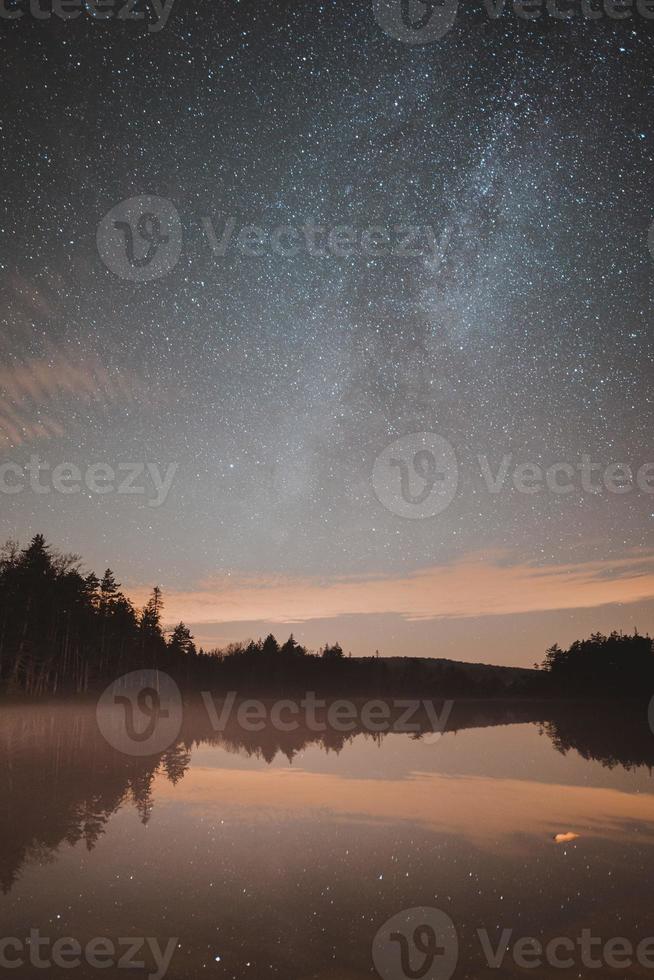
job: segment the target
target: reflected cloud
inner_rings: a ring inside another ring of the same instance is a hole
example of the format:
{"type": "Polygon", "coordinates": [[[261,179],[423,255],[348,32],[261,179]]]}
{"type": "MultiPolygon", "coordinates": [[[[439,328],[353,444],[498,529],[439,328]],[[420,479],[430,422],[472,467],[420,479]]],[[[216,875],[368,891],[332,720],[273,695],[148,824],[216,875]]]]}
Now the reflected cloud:
{"type": "MultiPolygon", "coordinates": [[[[526,837],[552,841],[557,827],[568,824],[583,828],[584,835],[629,840],[637,829],[639,838],[654,844],[654,795],[636,795],[606,788],[562,785],[487,777],[453,776],[421,772],[410,773],[402,782],[399,792],[397,780],[344,778],[333,774],[314,773],[296,769],[245,771],[193,767],[184,782],[184,803],[209,810],[219,800],[223,810],[237,810],[239,820],[270,820],[272,815],[329,815],[332,819],[415,824],[439,834],[455,834],[493,852],[502,838],[506,847],[512,839],[522,846],[526,837]]],[[[162,802],[175,796],[162,780],[157,783],[156,793],[162,802]]]]}

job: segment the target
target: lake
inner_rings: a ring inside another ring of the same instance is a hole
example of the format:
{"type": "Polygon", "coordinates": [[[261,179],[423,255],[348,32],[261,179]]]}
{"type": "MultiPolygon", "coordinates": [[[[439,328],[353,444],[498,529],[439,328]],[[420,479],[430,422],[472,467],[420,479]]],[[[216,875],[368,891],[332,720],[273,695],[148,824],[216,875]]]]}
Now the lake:
{"type": "Polygon", "coordinates": [[[654,864],[654,738],[644,709],[615,712],[601,706],[511,705],[478,702],[456,705],[444,734],[277,732],[212,732],[199,704],[188,709],[177,741],[155,756],[130,756],[109,745],[99,730],[93,705],[6,706],[0,710],[0,923],[7,976],[115,976],[166,976],[170,978],[264,978],[335,980],[471,977],[654,976],[654,954],[651,875],[654,864]]]}

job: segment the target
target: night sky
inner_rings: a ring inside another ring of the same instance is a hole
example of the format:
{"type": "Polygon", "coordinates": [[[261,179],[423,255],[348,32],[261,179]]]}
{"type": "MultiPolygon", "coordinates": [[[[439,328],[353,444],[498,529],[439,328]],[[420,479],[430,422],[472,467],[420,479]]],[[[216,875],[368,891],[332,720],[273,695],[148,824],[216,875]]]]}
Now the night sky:
{"type": "Polygon", "coordinates": [[[654,467],[638,487],[635,473],[653,460],[651,383],[654,222],[654,23],[634,8],[630,18],[574,19],[522,19],[510,6],[493,20],[480,3],[461,5],[451,30],[423,44],[391,38],[372,3],[198,3],[176,0],[161,30],[150,10],[142,20],[35,18],[24,0],[11,0],[24,16],[0,21],[2,69],[0,223],[0,443],[5,486],[21,485],[20,472],[34,455],[45,465],[173,467],[171,489],[160,506],[148,471],[135,481],[144,494],[91,490],[62,494],[42,470],[43,494],[30,487],[0,494],[0,537],[25,540],[38,531],[100,573],[109,564],[136,602],[157,582],[164,588],[167,621],[185,619],[205,646],[291,629],[309,647],[337,639],[352,653],[418,654],[531,665],[552,641],[566,642],[595,628],[654,629],[654,467]],[[459,472],[450,496],[420,510],[434,460],[429,433],[450,445],[459,472]],[[570,493],[516,491],[513,467],[527,463],[571,466],[570,493]],[[622,493],[608,491],[602,475],[615,463],[630,464],[634,480],[622,493]],[[508,455],[506,487],[490,493],[481,456],[494,476],[508,455]],[[335,248],[327,233],[343,225],[355,230],[352,249],[335,248]],[[598,464],[595,493],[582,486],[582,456],[598,464]],[[266,237],[258,248],[236,240],[252,224],[266,237]],[[403,462],[411,486],[408,510],[397,496],[403,462]],[[219,245],[230,219],[235,230],[226,250],[219,245]],[[140,234],[138,200],[150,196],[140,234]],[[306,222],[327,230],[307,239],[306,222]],[[374,227],[378,248],[363,244],[374,227]],[[271,244],[276,228],[285,248],[271,244]]]}

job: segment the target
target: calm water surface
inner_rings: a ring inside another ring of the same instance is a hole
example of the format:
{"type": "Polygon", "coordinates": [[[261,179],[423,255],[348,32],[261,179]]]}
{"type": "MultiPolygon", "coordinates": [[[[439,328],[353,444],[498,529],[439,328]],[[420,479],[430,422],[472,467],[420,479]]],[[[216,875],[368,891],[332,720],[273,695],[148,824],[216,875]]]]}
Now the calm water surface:
{"type": "MultiPolygon", "coordinates": [[[[323,741],[265,733],[244,743],[208,734],[190,718],[177,745],[158,758],[128,758],[110,748],[98,733],[92,709],[60,706],[0,709],[0,885],[1,936],[25,938],[33,928],[51,939],[70,936],[83,943],[94,937],[158,937],[162,947],[177,936],[168,978],[313,978],[341,980],[375,977],[370,944],[385,920],[401,910],[425,905],[447,911],[459,935],[459,957],[455,977],[654,976],[654,970],[636,964],[628,969],[551,968],[520,969],[508,956],[498,970],[485,964],[476,932],[486,928],[495,943],[503,928],[513,929],[512,937],[578,937],[585,927],[601,938],[626,937],[635,944],[654,933],[651,877],[654,864],[654,738],[644,717],[605,716],[599,709],[558,714],[534,709],[532,719],[510,724],[513,714],[476,706],[437,742],[400,734],[339,736],[323,741]],[[554,843],[555,834],[577,833],[569,843],[554,843]]],[[[65,974],[73,977],[144,976],[150,971],[80,967],[65,974]]],[[[5,973],[12,977],[64,976],[63,969],[36,970],[28,964],[5,973]]]]}

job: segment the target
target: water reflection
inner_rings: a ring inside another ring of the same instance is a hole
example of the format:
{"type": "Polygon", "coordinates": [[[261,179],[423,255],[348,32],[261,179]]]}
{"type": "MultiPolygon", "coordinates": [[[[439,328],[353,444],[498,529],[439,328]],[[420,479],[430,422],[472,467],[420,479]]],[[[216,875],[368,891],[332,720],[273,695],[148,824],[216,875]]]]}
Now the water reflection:
{"type": "MultiPolygon", "coordinates": [[[[426,905],[443,909],[455,922],[461,945],[456,978],[498,976],[480,963],[476,929],[486,928],[495,940],[506,926],[518,936],[574,936],[589,925],[600,935],[640,939],[646,926],[643,913],[654,846],[654,797],[651,770],[654,742],[645,717],[522,703],[456,703],[443,738],[434,743],[427,728],[415,735],[295,731],[243,732],[233,725],[214,733],[205,711],[188,707],[179,739],[168,751],[151,758],[125,756],[106,743],[97,729],[93,707],[5,707],[0,714],[0,918],[3,936],[74,936],[82,945],[95,937],[156,937],[162,949],[176,938],[168,980],[280,977],[286,980],[359,980],[372,977],[371,941],[384,921],[403,909],[426,905]],[[579,834],[556,844],[555,834],[579,834]]],[[[30,964],[13,971],[13,977],[34,979],[30,964]]],[[[500,976],[525,976],[507,960],[500,976]]],[[[534,970],[533,977],[561,977],[561,971],[534,970]]],[[[96,970],[79,971],[79,977],[97,977],[96,970]]],[[[112,968],[104,977],[125,976],[112,968]]],[[[65,975],[54,966],[47,976],[65,975]]]]}
{"type": "Polygon", "coordinates": [[[283,812],[329,812],[331,818],[420,825],[434,831],[456,833],[476,840],[571,832],[618,837],[638,831],[641,840],[650,840],[654,831],[654,801],[650,772],[654,761],[654,738],[642,713],[523,703],[461,702],[455,705],[443,738],[435,744],[425,717],[416,735],[297,731],[285,734],[268,727],[261,732],[244,732],[234,723],[218,734],[200,706],[186,712],[181,737],[164,754],[143,758],[128,757],[109,746],[98,731],[92,706],[5,707],[0,716],[0,886],[7,895],[25,866],[55,861],[63,845],[82,845],[91,852],[119,810],[133,807],[141,824],[147,826],[156,803],[183,801],[185,808],[247,810],[265,819],[283,812]],[[574,767],[562,768],[555,758],[574,754],[574,767]],[[608,779],[580,760],[597,763],[612,774],[608,779]],[[545,737],[549,750],[536,749],[535,733],[545,737]],[[476,731],[476,743],[460,738],[476,731]]]}
{"type": "Polygon", "coordinates": [[[0,805],[0,886],[6,894],[16,880],[23,864],[33,862],[43,863],[54,859],[61,844],[77,845],[81,841],[90,852],[104,831],[111,816],[127,803],[134,806],[142,823],[147,824],[153,806],[152,785],[157,770],[163,772],[174,785],[189,767],[190,755],[181,743],[155,759],[134,759],[120,754],[108,746],[97,730],[94,711],[87,707],[58,707],[4,708],[0,717],[0,782],[2,786],[0,805]]]}

